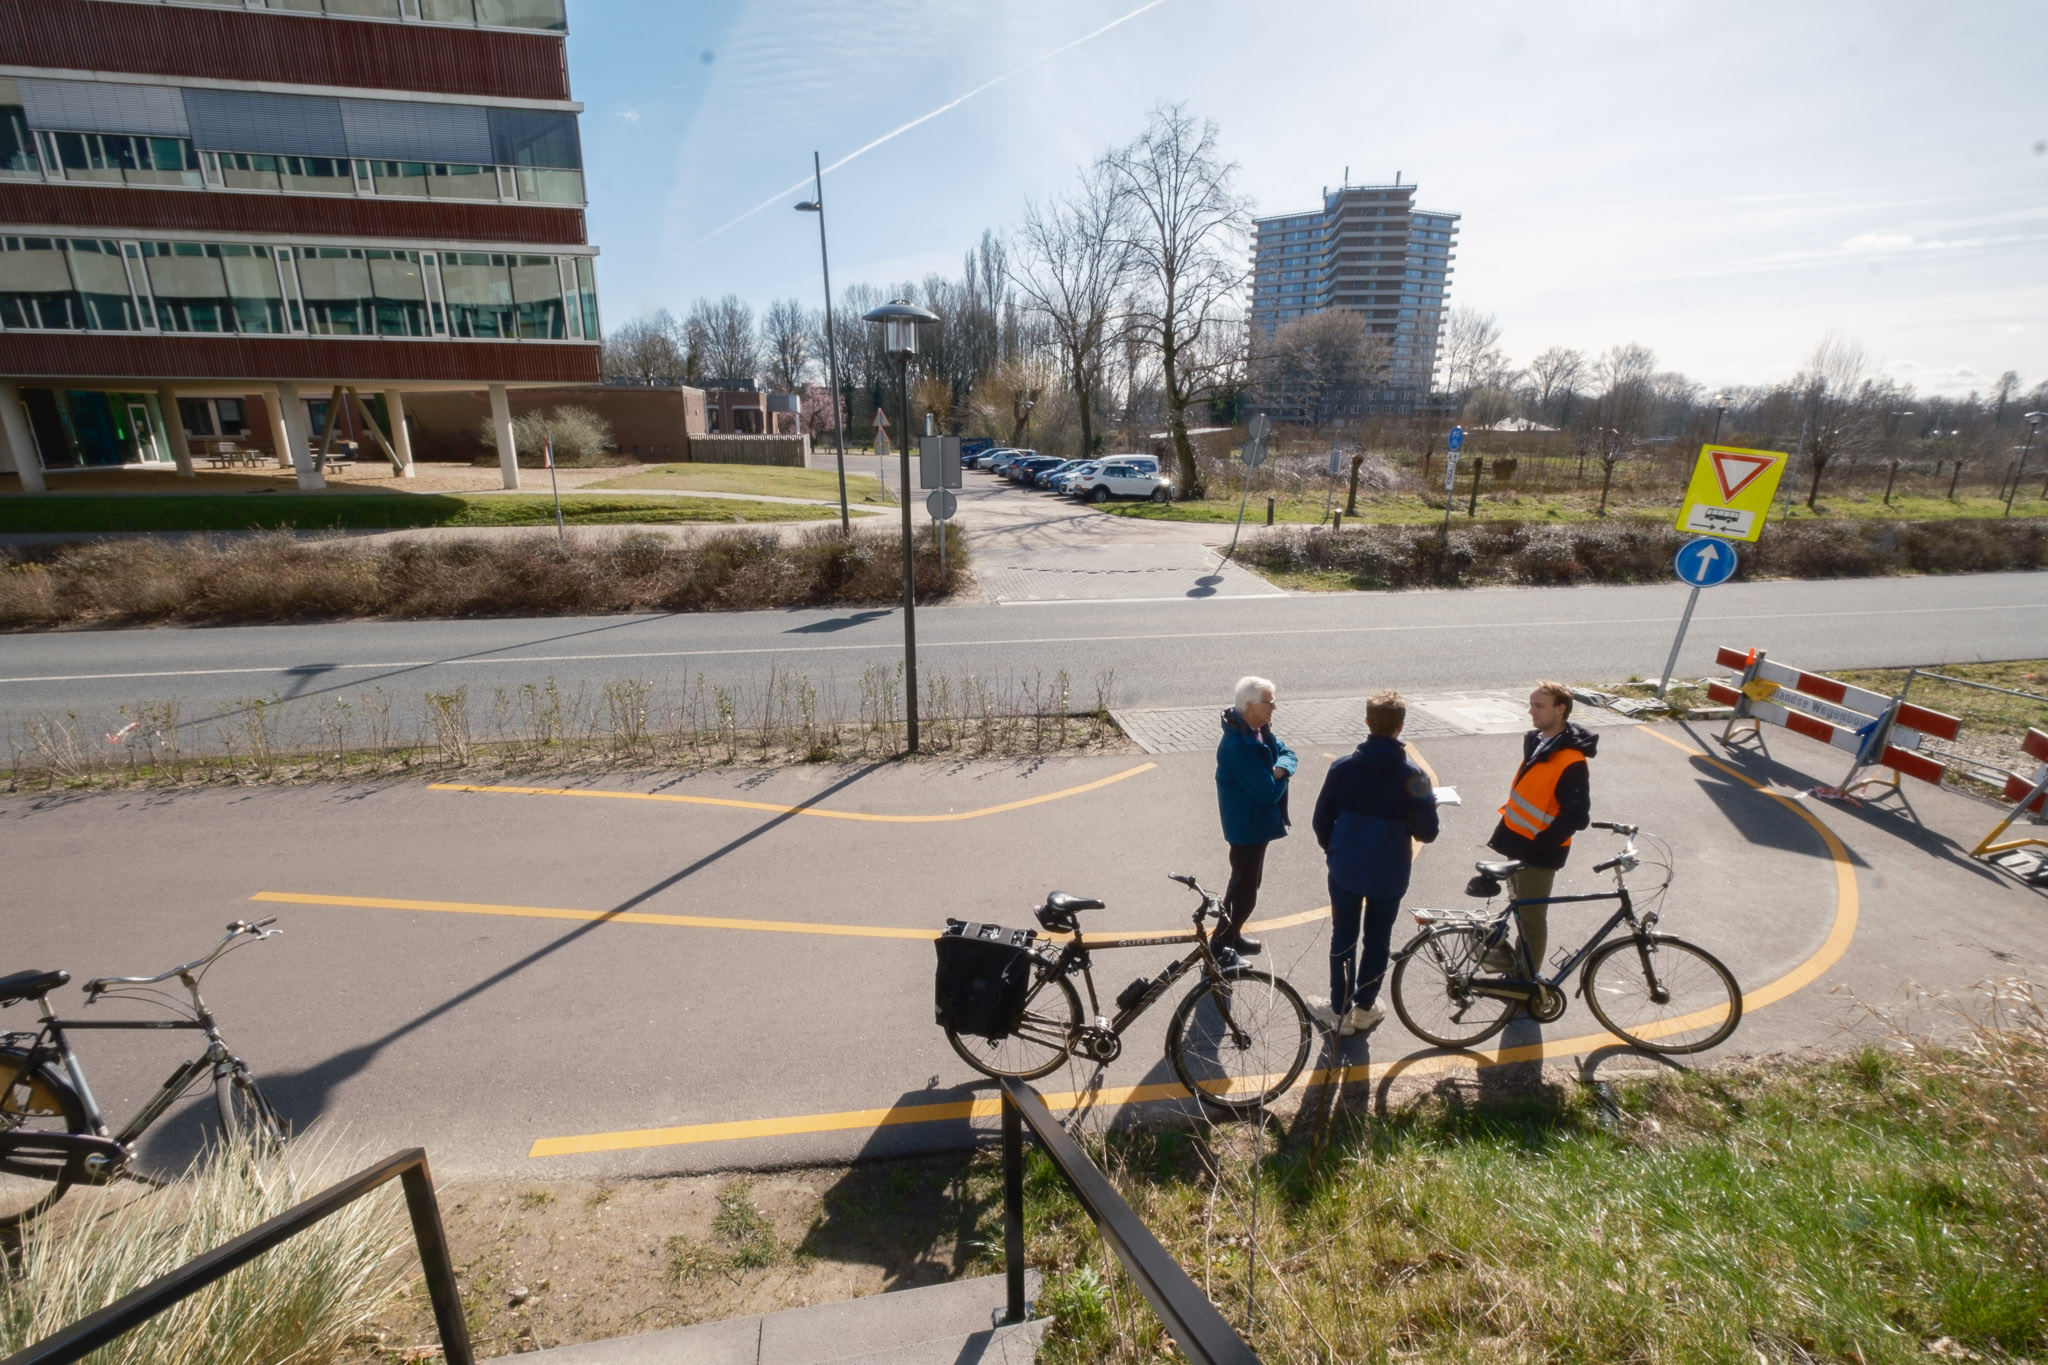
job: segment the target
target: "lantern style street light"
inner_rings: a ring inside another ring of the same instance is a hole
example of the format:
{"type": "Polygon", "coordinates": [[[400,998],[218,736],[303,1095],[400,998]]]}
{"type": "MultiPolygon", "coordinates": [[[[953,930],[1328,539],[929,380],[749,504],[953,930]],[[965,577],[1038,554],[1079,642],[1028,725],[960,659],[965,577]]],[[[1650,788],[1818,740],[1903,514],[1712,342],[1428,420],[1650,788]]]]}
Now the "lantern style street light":
{"type": "Polygon", "coordinates": [[[1714,400],[1717,411],[1713,434],[1710,438],[1710,444],[1718,442],[1718,435],[1725,412],[1730,403],[1730,395],[1725,391],[1716,395],[1714,400]]]}
{"type": "Polygon", "coordinates": [[[832,388],[837,446],[837,467],[842,519],[842,533],[850,537],[850,517],[846,482],[843,407],[844,396],[840,386],[836,362],[837,340],[833,319],[820,162],[818,153],[814,152],[814,181],[816,196],[812,201],[801,202],[794,206],[796,211],[817,212],[820,230],[821,265],[823,276],[829,376],[832,388]]]}
{"type": "Polygon", "coordinates": [[[902,519],[903,606],[905,637],[907,750],[914,755],[919,751],[918,682],[915,649],[914,599],[914,554],[909,456],[910,428],[908,414],[907,365],[916,352],[918,327],[940,321],[934,313],[899,299],[864,313],[864,320],[881,326],[884,353],[896,361],[899,372],[899,497],[902,519]]]}

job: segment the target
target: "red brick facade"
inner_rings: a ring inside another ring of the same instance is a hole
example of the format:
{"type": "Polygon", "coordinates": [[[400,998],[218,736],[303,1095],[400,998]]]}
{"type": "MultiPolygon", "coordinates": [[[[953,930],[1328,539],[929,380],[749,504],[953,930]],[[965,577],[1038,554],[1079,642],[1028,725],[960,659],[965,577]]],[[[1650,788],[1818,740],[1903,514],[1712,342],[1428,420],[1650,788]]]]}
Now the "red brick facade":
{"type": "Polygon", "coordinates": [[[151,384],[214,380],[279,380],[318,384],[341,382],[461,381],[546,384],[594,384],[601,381],[598,347],[590,344],[268,336],[132,335],[0,332],[0,374],[33,383],[38,379],[137,379],[151,384]]]}

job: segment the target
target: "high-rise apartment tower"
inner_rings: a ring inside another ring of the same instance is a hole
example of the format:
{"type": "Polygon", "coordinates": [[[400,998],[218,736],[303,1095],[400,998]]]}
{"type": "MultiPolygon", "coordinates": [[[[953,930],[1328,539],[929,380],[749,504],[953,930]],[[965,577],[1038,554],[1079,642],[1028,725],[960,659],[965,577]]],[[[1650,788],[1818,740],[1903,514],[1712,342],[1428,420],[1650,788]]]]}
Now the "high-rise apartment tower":
{"type": "Polygon", "coordinates": [[[1419,411],[1427,402],[1447,300],[1460,214],[1415,208],[1416,185],[1402,184],[1397,174],[1395,184],[1325,188],[1321,210],[1256,219],[1253,249],[1252,343],[1255,356],[1287,321],[1332,309],[1359,313],[1372,333],[1385,339],[1391,351],[1386,384],[1336,396],[1332,405],[1337,416],[1398,414],[1419,411]]]}
{"type": "Polygon", "coordinates": [[[565,62],[565,0],[0,0],[0,469],[39,489],[44,471],[159,464],[190,473],[195,451],[263,449],[296,469],[301,487],[323,486],[317,455],[336,395],[361,446],[410,472],[404,395],[432,389],[490,392],[507,486],[517,486],[506,388],[599,382],[599,325],[577,120],[565,62]]]}

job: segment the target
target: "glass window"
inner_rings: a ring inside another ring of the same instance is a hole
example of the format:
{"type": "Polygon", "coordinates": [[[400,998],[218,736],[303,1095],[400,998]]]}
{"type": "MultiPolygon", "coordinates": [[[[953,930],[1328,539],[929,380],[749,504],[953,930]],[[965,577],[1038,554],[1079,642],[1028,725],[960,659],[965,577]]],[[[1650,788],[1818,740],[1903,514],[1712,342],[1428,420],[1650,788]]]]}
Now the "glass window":
{"type": "Polygon", "coordinates": [[[518,199],[524,202],[579,204],[585,203],[582,171],[577,170],[520,166],[515,169],[518,199]]]}
{"type": "Polygon", "coordinates": [[[419,252],[373,249],[366,252],[375,305],[376,333],[387,336],[425,336],[429,334],[426,306],[426,290],[419,252]]]}
{"type": "Polygon", "coordinates": [[[28,128],[23,107],[16,105],[0,106],[0,175],[40,177],[41,161],[36,149],[35,139],[28,128]]]}
{"type": "Polygon", "coordinates": [[[109,240],[75,239],[68,242],[72,278],[81,303],[86,327],[114,331],[137,331],[139,319],[118,243],[109,240]]]}
{"type": "Polygon", "coordinates": [[[368,163],[375,192],[380,195],[425,197],[429,192],[426,180],[430,170],[425,162],[373,160],[368,163]]]}
{"type": "Polygon", "coordinates": [[[8,236],[0,239],[0,327],[78,330],[85,325],[81,303],[73,289],[61,238],[8,236]]]}
{"type": "Polygon", "coordinates": [[[425,190],[431,197],[476,200],[498,200],[499,192],[495,168],[472,164],[446,163],[429,163],[425,190]]]}
{"type": "Polygon", "coordinates": [[[579,287],[582,303],[584,329],[582,334],[586,340],[597,341],[600,336],[597,297],[594,280],[594,259],[587,256],[576,257],[579,287]]]}
{"type": "Polygon", "coordinates": [[[426,21],[468,24],[474,24],[476,20],[472,0],[420,0],[419,10],[421,18],[426,21]]]}
{"type": "Polygon", "coordinates": [[[517,336],[530,339],[566,339],[566,321],[563,308],[562,287],[556,259],[551,256],[522,255],[512,258],[512,279],[514,299],[517,306],[517,336]]]}
{"type": "Polygon", "coordinates": [[[278,157],[258,154],[222,152],[218,154],[222,180],[226,188],[277,191],[281,188],[278,157]]]}
{"type": "Polygon", "coordinates": [[[212,399],[221,434],[247,434],[248,424],[243,399],[212,399]]]}
{"type": "Polygon", "coordinates": [[[397,19],[402,18],[399,0],[325,0],[326,13],[397,19]]]}
{"type": "Polygon", "coordinates": [[[66,179],[89,182],[120,183],[123,178],[118,164],[109,164],[99,135],[73,132],[57,132],[52,135],[57,161],[62,168],[66,179]]]}
{"type": "Polygon", "coordinates": [[[363,248],[303,247],[297,249],[299,283],[306,310],[306,328],[310,333],[332,335],[364,335],[372,333],[375,301],[366,254],[363,248]]]}
{"type": "Polygon", "coordinates": [[[275,158],[281,188],[287,192],[320,193],[352,195],[356,189],[350,161],[345,158],[317,156],[281,156],[275,158]]]}
{"type": "Polygon", "coordinates": [[[448,252],[442,256],[442,280],[449,317],[450,334],[467,338],[511,338],[514,334],[514,315],[510,257],[504,254],[469,252],[448,252]]]}
{"type": "Polygon", "coordinates": [[[220,247],[223,268],[237,323],[236,330],[245,333],[280,333],[286,331],[283,293],[270,247],[230,244],[220,247]]]}
{"type": "Polygon", "coordinates": [[[235,312],[222,267],[221,248],[213,244],[178,242],[143,242],[142,256],[152,294],[155,298],[158,326],[165,332],[213,333],[233,332],[235,312]]]}
{"type": "Polygon", "coordinates": [[[566,31],[565,0],[475,0],[475,21],[480,25],[566,31]]]}

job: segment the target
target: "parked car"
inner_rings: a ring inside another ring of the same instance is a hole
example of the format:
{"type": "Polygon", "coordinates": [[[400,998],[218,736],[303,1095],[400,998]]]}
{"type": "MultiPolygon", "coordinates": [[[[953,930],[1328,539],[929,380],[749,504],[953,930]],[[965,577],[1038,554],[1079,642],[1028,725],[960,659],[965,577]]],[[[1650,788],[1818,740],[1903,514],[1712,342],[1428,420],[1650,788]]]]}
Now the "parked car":
{"type": "Polygon", "coordinates": [[[1030,486],[1035,474],[1062,462],[1053,457],[1034,456],[1013,462],[1006,472],[1008,477],[1026,486],[1030,486]]]}
{"type": "Polygon", "coordinates": [[[1003,447],[990,445],[969,455],[963,454],[962,461],[964,468],[989,469],[1002,460],[1020,453],[1016,448],[1003,447]]]}
{"type": "Polygon", "coordinates": [[[1061,472],[1048,484],[1057,492],[1063,494],[1071,492],[1073,480],[1081,474],[1098,471],[1101,465],[1101,461],[1092,460],[1077,462],[1070,468],[1061,472]]]}
{"type": "Polygon", "coordinates": [[[991,438],[967,437],[961,439],[961,458],[964,466],[970,460],[995,448],[996,443],[991,438]]]}
{"type": "Polygon", "coordinates": [[[1038,472],[1033,479],[1034,485],[1041,488],[1054,489],[1056,486],[1054,480],[1086,462],[1079,460],[1066,460],[1038,472]]]}
{"type": "Polygon", "coordinates": [[[1155,472],[1143,472],[1132,462],[1113,460],[1103,462],[1100,470],[1080,475],[1072,481],[1071,490],[1078,497],[1099,504],[1121,497],[1145,498],[1158,503],[1168,503],[1173,497],[1173,484],[1155,472]]]}
{"type": "Polygon", "coordinates": [[[990,472],[1005,477],[1009,477],[1013,465],[1019,460],[1037,457],[1037,451],[1023,448],[1004,448],[1000,453],[991,457],[986,466],[990,472]]]}

